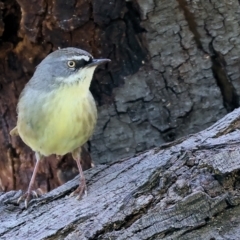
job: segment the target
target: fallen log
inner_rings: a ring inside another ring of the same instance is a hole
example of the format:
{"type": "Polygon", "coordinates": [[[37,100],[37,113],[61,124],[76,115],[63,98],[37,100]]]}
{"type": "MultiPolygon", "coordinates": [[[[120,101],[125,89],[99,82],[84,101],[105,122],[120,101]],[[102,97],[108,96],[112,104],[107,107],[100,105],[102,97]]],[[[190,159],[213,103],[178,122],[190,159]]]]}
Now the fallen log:
{"type": "Polygon", "coordinates": [[[236,109],[209,128],[196,134],[185,137],[130,158],[117,161],[108,165],[99,165],[85,172],[88,188],[88,195],[79,201],[68,196],[78,185],[78,176],[74,179],[33,201],[28,209],[24,209],[24,204],[16,205],[16,200],[20,195],[21,191],[11,191],[0,196],[0,239],[96,239],[230,239],[239,239],[240,229],[240,133],[238,129],[240,125],[240,109],[236,109]]]}

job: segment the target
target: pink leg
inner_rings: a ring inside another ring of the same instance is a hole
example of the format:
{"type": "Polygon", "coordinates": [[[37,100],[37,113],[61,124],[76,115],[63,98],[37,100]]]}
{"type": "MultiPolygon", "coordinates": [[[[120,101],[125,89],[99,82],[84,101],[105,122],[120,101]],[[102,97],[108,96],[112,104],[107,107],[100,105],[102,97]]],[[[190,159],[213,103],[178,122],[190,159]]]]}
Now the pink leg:
{"type": "Polygon", "coordinates": [[[35,153],[36,161],[36,162],[32,176],[29,184],[27,192],[21,196],[18,200],[18,203],[24,199],[25,199],[25,206],[27,209],[28,204],[31,199],[31,196],[39,197],[38,196],[36,192],[37,191],[32,191],[35,180],[39,165],[40,161],[41,160],[43,156],[39,153],[37,152],[35,153]]]}
{"type": "Polygon", "coordinates": [[[78,188],[72,193],[71,194],[70,196],[72,196],[76,194],[78,194],[78,197],[76,198],[80,199],[82,196],[83,192],[84,192],[86,196],[87,194],[87,190],[85,177],[83,172],[82,167],[80,162],[81,158],[81,148],[79,148],[75,150],[72,153],[72,155],[74,159],[77,163],[78,168],[80,176],[80,183],[78,188]]]}

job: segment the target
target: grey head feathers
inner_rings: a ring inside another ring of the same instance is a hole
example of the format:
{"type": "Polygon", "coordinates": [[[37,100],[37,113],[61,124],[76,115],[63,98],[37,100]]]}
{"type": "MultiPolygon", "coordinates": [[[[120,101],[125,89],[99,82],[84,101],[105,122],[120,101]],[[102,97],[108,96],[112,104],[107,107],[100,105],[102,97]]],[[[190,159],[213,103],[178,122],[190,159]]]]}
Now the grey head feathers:
{"type": "MultiPolygon", "coordinates": [[[[26,86],[27,88],[29,87],[48,91],[54,89],[65,82],[57,81],[57,79],[65,79],[69,77],[80,73],[86,67],[91,64],[93,60],[93,56],[89,53],[83,50],[75,48],[69,47],[71,48],[67,48],[59,49],[51,53],[44,59],[42,61],[37,67],[35,73],[26,86]],[[68,65],[68,61],[74,61],[76,67],[69,68],[68,65]]],[[[92,70],[93,71],[95,70],[95,66],[92,70]]]]}
{"type": "Polygon", "coordinates": [[[74,60],[79,60],[83,59],[88,62],[89,60],[93,59],[93,56],[89,53],[88,52],[81,49],[73,48],[74,47],[71,47],[67,48],[59,49],[49,54],[42,62],[46,61],[58,60],[60,61],[65,59],[67,60],[71,60],[76,59],[74,60]]]}
{"type": "Polygon", "coordinates": [[[59,49],[49,54],[37,67],[35,72],[33,76],[30,80],[26,85],[21,95],[23,96],[29,88],[37,92],[50,92],[62,86],[71,86],[75,84],[88,83],[83,85],[88,89],[92,79],[94,71],[96,67],[111,60],[107,59],[94,59],[91,54],[83,50],[71,47],[67,48],[59,49]]]}

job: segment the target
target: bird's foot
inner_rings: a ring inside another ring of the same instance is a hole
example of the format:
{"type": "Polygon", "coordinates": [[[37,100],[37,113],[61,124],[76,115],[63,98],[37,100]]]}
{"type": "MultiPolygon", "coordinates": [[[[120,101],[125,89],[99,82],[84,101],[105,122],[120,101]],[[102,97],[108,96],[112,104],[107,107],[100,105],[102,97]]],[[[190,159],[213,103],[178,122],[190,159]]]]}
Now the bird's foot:
{"type": "Polygon", "coordinates": [[[20,198],[19,197],[17,201],[18,205],[21,201],[24,201],[25,208],[27,208],[29,203],[33,198],[38,198],[41,194],[42,196],[42,192],[38,190],[39,191],[31,190],[33,191],[28,191],[23,194],[20,198]]]}
{"type": "Polygon", "coordinates": [[[82,198],[80,197],[84,196],[82,195],[87,196],[87,187],[85,182],[81,184],[80,183],[77,189],[70,194],[70,197],[72,197],[76,195],[77,195],[76,199],[78,200],[82,198]]]}

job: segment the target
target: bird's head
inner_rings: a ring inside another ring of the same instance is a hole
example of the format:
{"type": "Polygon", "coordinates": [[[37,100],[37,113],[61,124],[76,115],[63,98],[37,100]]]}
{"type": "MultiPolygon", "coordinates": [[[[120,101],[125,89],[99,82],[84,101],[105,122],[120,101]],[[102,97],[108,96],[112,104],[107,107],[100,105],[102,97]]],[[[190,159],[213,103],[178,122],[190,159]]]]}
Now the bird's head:
{"type": "Polygon", "coordinates": [[[35,83],[37,80],[40,85],[39,81],[50,86],[72,85],[76,83],[82,83],[88,87],[89,87],[91,81],[93,76],[94,71],[96,67],[111,60],[107,59],[94,59],[91,54],[83,50],[75,48],[65,48],[54,51],[50,54],[38,65],[36,70],[32,79],[35,83]]]}

